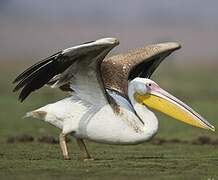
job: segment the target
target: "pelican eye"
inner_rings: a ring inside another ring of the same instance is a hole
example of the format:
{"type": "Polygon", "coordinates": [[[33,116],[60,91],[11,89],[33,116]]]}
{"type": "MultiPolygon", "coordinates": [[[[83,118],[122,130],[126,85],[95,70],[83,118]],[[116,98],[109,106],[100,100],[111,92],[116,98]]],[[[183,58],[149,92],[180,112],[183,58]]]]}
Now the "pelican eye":
{"type": "Polygon", "coordinates": [[[150,84],[149,82],[148,86],[152,86],[151,82],[150,84]]]}

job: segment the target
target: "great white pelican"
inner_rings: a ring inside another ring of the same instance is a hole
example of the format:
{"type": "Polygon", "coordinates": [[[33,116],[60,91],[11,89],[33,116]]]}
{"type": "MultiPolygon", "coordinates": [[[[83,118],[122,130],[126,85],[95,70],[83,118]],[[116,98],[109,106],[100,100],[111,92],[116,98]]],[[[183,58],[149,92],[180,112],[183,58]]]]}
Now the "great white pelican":
{"type": "Polygon", "coordinates": [[[191,108],[175,97],[159,87],[159,85],[150,79],[150,77],[161,61],[175,50],[180,48],[179,44],[172,42],[163,43],[151,45],[132,50],[124,54],[119,54],[105,59],[106,55],[120,42],[115,38],[104,38],[95,41],[89,42],[62,50],[30,67],[18,76],[13,82],[17,84],[13,91],[21,90],[19,98],[22,101],[32,92],[48,84],[51,88],[59,88],[65,91],[69,91],[71,96],[59,101],[45,106],[27,113],[25,117],[32,117],[41,119],[61,129],[59,140],[64,159],[69,159],[66,141],[66,136],[69,134],[75,137],[81,151],[81,157],[84,159],[91,159],[84,142],[84,139],[90,140],[101,143],[114,144],[136,144],[144,142],[150,139],[157,133],[158,127],[158,120],[152,110],[154,109],[193,126],[211,130],[216,130],[211,124],[191,108]]]}

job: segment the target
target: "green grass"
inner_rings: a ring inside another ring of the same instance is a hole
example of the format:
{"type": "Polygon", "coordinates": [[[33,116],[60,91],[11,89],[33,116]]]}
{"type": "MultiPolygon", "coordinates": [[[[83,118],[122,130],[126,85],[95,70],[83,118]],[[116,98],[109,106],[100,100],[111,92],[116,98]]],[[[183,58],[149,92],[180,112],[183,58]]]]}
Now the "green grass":
{"type": "Polygon", "coordinates": [[[1,179],[10,178],[23,179],[24,177],[27,179],[79,179],[124,179],[128,178],[133,179],[142,179],[146,178],[151,179],[200,179],[217,178],[217,162],[218,164],[217,152],[218,148],[214,146],[186,145],[168,145],[160,146],[148,144],[133,146],[111,146],[105,145],[89,144],[89,148],[96,159],[95,161],[83,162],[78,159],[78,150],[74,143],[70,143],[71,159],[70,161],[63,161],[60,156],[58,145],[53,145],[33,143],[29,143],[27,144],[4,144],[1,150],[1,157],[0,170],[1,179]]]}
{"type": "MultiPolygon", "coordinates": [[[[159,130],[156,139],[161,138],[165,140],[177,139],[187,143],[164,143],[159,145],[149,142],[134,146],[114,146],[87,142],[89,151],[96,160],[95,161],[85,162],[79,160],[79,150],[72,137],[69,146],[71,161],[63,161],[58,144],[47,144],[38,142],[37,138],[45,134],[58,137],[59,130],[41,121],[33,119],[21,119],[26,112],[62,98],[65,94],[46,88],[35,93],[22,104],[17,101],[17,96],[11,92],[13,86],[11,83],[14,77],[30,64],[30,61],[25,67],[23,63],[13,62],[1,63],[0,64],[0,105],[1,109],[0,118],[0,179],[105,179],[208,179],[218,179],[218,145],[205,144],[203,145],[195,145],[192,142],[202,136],[206,136],[214,141],[218,139],[218,133],[191,127],[181,123],[161,114],[157,113],[160,124],[159,130]],[[32,135],[36,141],[23,143],[19,142],[15,143],[8,143],[7,139],[11,137],[15,137],[24,134],[32,135]]],[[[159,85],[184,101],[205,117],[216,127],[218,127],[218,89],[217,76],[218,68],[214,67],[200,67],[176,66],[167,61],[158,69],[153,78],[159,85]]]]}

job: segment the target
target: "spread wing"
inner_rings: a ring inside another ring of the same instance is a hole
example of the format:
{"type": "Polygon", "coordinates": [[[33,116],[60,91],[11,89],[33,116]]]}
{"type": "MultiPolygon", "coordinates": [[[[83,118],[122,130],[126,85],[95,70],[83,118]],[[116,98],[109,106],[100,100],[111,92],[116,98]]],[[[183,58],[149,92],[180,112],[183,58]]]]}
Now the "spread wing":
{"type": "Polygon", "coordinates": [[[164,43],[145,46],[145,47],[132,50],[126,53],[113,56],[108,58],[103,61],[101,69],[104,82],[107,89],[115,90],[120,93],[126,97],[128,97],[128,82],[133,79],[137,77],[149,78],[161,62],[166,57],[174,51],[180,48],[179,44],[171,42],[167,42],[169,43],[164,43]]]}
{"type": "Polygon", "coordinates": [[[69,48],[59,52],[35,64],[26,70],[17,77],[13,82],[17,84],[13,91],[21,90],[19,98],[22,101],[32,92],[42,87],[46,84],[54,88],[58,87],[62,89],[70,89],[76,93],[80,98],[85,100],[91,103],[95,103],[106,102],[107,94],[103,85],[100,70],[100,68],[102,61],[112,48],[119,44],[118,40],[114,38],[105,38],[90,42],[69,48]]]}

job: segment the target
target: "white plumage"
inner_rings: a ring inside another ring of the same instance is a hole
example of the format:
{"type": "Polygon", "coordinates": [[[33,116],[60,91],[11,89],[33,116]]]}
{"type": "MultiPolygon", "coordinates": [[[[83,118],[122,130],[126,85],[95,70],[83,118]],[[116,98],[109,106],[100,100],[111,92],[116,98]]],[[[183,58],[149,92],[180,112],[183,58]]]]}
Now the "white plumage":
{"type": "Polygon", "coordinates": [[[148,79],[162,60],[172,52],[181,47],[176,43],[164,43],[150,46],[134,50],[128,53],[115,56],[103,61],[105,57],[113,47],[119,44],[118,40],[114,38],[105,38],[69,48],[59,52],[33,65],[17,77],[14,82],[18,83],[14,90],[15,91],[22,89],[19,98],[22,101],[32,92],[47,84],[53,88],[59,88],[63,90],[71,91],[71,96],[52,104],[49,104],[45,106],[27,113],[26,117],[33,117],[44,120],[62,130],[59,139],[64,158],[69,159],[65,138],[68,133],[75,137],[81,150],[83,159],[90,159],[90,156],[83,141],[85,139],[108,144],[135,144],[143,142],[155,135],[158,129],[158,121],[155,115],[149,108],[156,109],[177,119],[197,127],[214,130],[214,127],[202,117],[176,98],[162,89],[152,80],[148,79]]]}
{"type": "Polygon", "coordinates": [[[158,122],[153,112],[147,109],[146,107],[135,102],[132,102],[133,106],[124,98],[115,93],[108,90],[109,94],[113,97],[120,108],[120,115],[116,115],[113,110],[109,104],[101,105],[103,104],[93,104],[86,102],[75,96],[72,96],[52,104],[49,104],[43,107],[28,113],[27,112],[28,116],[32,116],[37,118],[42,119],[41,114],[47,114],[42,118],[47,122],[61,129],[63,134],[67,134],[72,133],[72,135],[78,138],[83,138],[94,141],[103,143],[112,144],[136,144],[145,141],[153,136],[157,131],[158,126],[158,122]],[[135,110],[142,120],[143,118],[143,124],[136,115],[135,110]]]}

